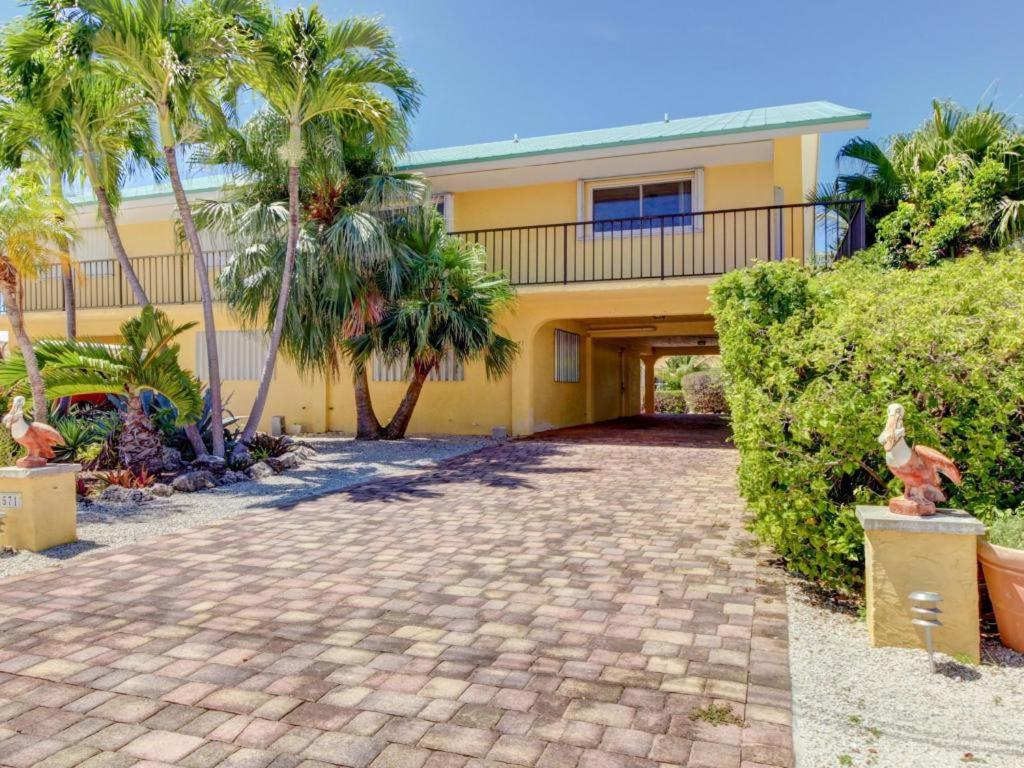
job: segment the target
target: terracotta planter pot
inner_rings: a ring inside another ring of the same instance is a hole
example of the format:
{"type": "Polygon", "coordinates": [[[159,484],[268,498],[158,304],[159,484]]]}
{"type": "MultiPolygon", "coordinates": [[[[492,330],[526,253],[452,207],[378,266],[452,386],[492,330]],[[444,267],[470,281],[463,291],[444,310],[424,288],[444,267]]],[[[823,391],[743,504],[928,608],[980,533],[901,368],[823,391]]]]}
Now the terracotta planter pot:
{"type": "Polygon", "coordinates": [[[978,555],[981,562],[989,594],[995,613],[1001,641],[1006,646],[1019,652],[1024,652],[1024,551],[993,545],[983,540],[979,540],[978,555]]]}

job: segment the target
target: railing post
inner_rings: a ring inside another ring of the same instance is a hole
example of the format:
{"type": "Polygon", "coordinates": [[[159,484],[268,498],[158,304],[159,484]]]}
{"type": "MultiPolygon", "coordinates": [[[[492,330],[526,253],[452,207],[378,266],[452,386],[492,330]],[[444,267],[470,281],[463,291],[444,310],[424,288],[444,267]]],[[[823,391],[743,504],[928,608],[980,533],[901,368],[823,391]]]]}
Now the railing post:
{"type": "Polygon", "coordinates": [[[568,274],[567,270],[568,260],[568,226],[563,224],[563,284],[567,284],[568,280],[568,274]]]}
{"type": "Polygon", "coordinates": [[[118,290],[118,307],[124,307],[123,284],[123,271],[120,262],[114,261],[118,290]]]}

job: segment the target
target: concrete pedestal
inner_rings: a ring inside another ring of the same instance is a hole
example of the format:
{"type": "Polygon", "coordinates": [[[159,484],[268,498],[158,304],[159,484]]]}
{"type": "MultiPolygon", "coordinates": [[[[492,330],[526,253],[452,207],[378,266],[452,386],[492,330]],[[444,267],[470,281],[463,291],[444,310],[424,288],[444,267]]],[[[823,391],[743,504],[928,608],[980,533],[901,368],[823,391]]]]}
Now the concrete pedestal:
{"type": "Polygon", "coordinates": [[[39,551],[77,540],[76,521],[76,473],[81,470],[81,465],[53,464],[41,468],[27,469],[12,467],[0,468],[0,538],[0,544],[9,548],[39,551]]]}
{"type": "Polygon", "coordinates": [[[977,568],[977,538],[987,530],[982,523],[962,510],[941,509],[931,517],[913,517],[894,514],[885,506],[858,506],[856,513],[865,531],[867,621],[871,643],[876,647],[925,648],[922,630],[912,625],[909,594],[915,591],[937,592],[942,596],[940,620],[943,626],[934,631],[935,649],[949,655],[963,654],[976,662],[980,657],[979,602],[977,568]]]}

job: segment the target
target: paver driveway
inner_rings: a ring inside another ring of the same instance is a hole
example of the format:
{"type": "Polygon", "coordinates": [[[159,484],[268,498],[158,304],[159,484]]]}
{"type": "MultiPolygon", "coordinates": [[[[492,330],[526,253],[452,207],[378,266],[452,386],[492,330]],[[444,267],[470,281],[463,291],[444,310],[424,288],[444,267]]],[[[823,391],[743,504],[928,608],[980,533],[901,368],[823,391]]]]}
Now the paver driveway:
{"type": "Polygon", "coordinates": [[[463,456],[421,476],[377,482],[280,510],[271,510],[81,559],[73,565],[0,583],[0,763],[6,766],[118,766],[172,764],[187,766],[394,766],[533,765],[553,768],[676,765],[725,767],[791,764],[784,594],[772,571],[759,565],[742,525],[742,507],[731,480],[736,461],[719,428],[698,419],[638,419],[607,426],[571,430],[463,456]],[[712,703],[728,703],[745,724],[712,725],[692,715],[712,703]]]}

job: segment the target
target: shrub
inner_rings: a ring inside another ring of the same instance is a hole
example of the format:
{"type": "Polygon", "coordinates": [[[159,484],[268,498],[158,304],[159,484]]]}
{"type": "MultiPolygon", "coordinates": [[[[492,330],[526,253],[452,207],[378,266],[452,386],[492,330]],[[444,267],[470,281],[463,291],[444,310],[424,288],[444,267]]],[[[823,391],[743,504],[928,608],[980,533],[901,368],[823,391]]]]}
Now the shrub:
{"type": "Polygon", "coordinates": [[[728,412],[728,406],[725,395],[723,379],[720,370],[715,369],[687,374],[682,378],[681,384],[688,412],[696,414],[722,414],[728,412]]]}
{"type": "Polygon", "coordinates": [[[681,414],[686,413],[686,401],[682,392],[678,390],[655,390],[655,411],[658,413],[681,414]]]}
{"type": "Polygon", "coordinates": [[[54,419],[52,425],[60,434],[64,442],[63,446],[55,446],[55,457],[57,461],[77,463],[84,450],[101,439],[92,423],[86,418],[75,415],[69,415],[60,418],[54,419]]]}
{"type": "Polygon", "coordinates": [[[247,442],[247,447],[251,456],[254,461],[259,461],[269,458],[276,458],[281,456],[294,448],[294,444],[290,438],[284,435],[276,436],[265,433],[257,433],[247,442]]]}
{"type": "Polygon", "coordinates": [[[1015,509],[1024,502],[1024,253],[972,254],[922,270],[885,270],[877,253],[866,253],[818,276],[793,263],[764,264],[724,276],[712,289],[712,310],[717,321],[735,442],[740,452],[739,485],[754,514],[752,530],[781,554],[792,568],[829,586],[852,592],[861,585],[863,567],[862,532],[853,512],[856,503],[882,503],[901,488],[886,467],[876,437],[883,427],[887,403],[899,400],[905,407],[909,442],[937,447],[952,457],[964,471],[964,485],[952,488],[950,502],[990,521],[998,510],[1015,509]]]}
{"type": "Polygon", "coordinates": [[[118,486],[130,489],[139,489],[146,488],[152,485],[156,482],[155,476],[151,474],[143,467],[137,474],[129,469],[114,470],[106,472],[101,479],[104,486],[118,486]]]}
{"type": "Polygon", "coordinates": [[[1024,514],[1015,514],[1001,517],[990,525],[987,536],[988,540],[993,544],[1013,549],[1024,550],[1024,514]]]}

